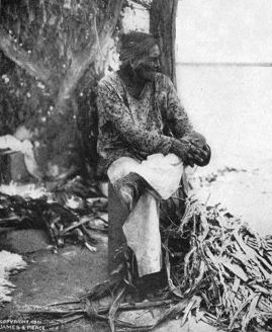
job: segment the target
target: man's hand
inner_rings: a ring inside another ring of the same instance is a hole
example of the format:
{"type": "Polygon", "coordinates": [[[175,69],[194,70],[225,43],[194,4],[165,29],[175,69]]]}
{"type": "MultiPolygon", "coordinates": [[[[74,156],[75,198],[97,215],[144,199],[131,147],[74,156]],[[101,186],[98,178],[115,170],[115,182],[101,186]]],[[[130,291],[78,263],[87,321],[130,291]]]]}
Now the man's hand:
{"type": "Polygon", "coordinates": [[[206,141],[205,137],[199,133],[193,131],[187,135],[182,138],[188,140],[194,148],[192,148],[193,157],[193,161],[196,165],[201,166],[205,166],[209,163],[211,156],[211,150],[209,146],[206,141]]]}
{"type": "Polygon", "coordinates": [[[179,139],[173,139],[172,144],[170,151],[176,155],[183,161],[184,165],[188,165],[192,167],[194,166],[194,161],[193,163],[194,156],[191,150],[192,150],[192,146],[194,150],[195,149],[193,145],[187,140],[186,139],[182,139],[178,140],[179,139]]]}
{"type": "Polygon", "coordinates": [[[209,164],[211,156],[211,150],[208,144],[205,144],[201,150],[201,158],[196,158],[194,159],[194,163],[199,166],[205,166],[209,164]]]}
{"type": "Polygon", "coordinates": [[[211,155],[211,151],[205,139],[202,135],[195,132],[193,132],[188,135],[180,139],[174,139],[172,143],[171,152],[172,152],[182,159],[183,163],[192,167],[196,164],[196,165],[201,166],[205,166],[209,163],[211,155]]]}
{"type": "Polygon", "coordinates": [[[205,137],[201,134],[195,131],[191,131],[191,132],[182,137],[182,138],[187,140],[191,143],[201,148],[205,145],[207,144],[205,137]]]}

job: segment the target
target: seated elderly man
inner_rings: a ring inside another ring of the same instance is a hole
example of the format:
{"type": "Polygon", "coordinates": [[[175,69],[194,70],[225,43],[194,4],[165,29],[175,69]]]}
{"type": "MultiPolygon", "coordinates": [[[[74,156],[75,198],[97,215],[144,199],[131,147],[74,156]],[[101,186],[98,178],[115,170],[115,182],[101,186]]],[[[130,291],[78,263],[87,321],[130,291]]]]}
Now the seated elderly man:
{"type": "Polygon", "coordinates": [[[97,100],[99,121],[98,152],[100,157],[99,164],[99,172],[107,175],[110,183],[109,206],[109,259],[110,271],[116,269],[123,258],[122,246],[128,245],[133,251],[136,258],[139,277],[159,272],[162,267],[161,241],[159,227],[159,213],[160,203],[173,195],[179,186],[184,167],[197,165],[204,166],[210,161],[210,150],[203,136],[194,131],[189,121],[186,113],[177,96],[176,91],[170,79],[159,72],[160,66],[160,51],[155,39],[149,34],[138,32],[132,32],[121,36],[120,51],[120,57],[121,65],[119,70],[105,77],[99,82],[97,100]],[[120,217],[117,216],[116,209],[120,209],[120,217]],[[118,204],[116,196],[122,205],[118,204]],[[110,214],[115,208],[115,214],[110,214]]]}

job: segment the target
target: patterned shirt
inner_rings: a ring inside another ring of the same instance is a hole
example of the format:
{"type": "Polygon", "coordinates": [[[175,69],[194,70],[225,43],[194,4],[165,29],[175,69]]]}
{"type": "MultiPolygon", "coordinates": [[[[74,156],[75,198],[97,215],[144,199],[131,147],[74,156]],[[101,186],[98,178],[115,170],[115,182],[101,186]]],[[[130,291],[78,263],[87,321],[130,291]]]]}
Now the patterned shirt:
{"type": "Polygon", "coordinates": [[[126,156],[141,160],[145,159],[148,155],[155,153],[161,153],[165,155],[169,152],[172,143],[173,137],[179,138],[188,133],[192,130],[186,113],[177,96],[176,91],[170,79],[166,76],[160,73],[156,74],[155,81],[146,83],[139,97],[136,98],[129,94],[128,89],[117,73],[113,73],[103,78],[99,83],[98,88],[97,100],[99,123],[99,130],[97,148],[100,159],[98,166],[98,172],[101,174],[106,171],[112,162],[121,157],[126,156]]]}

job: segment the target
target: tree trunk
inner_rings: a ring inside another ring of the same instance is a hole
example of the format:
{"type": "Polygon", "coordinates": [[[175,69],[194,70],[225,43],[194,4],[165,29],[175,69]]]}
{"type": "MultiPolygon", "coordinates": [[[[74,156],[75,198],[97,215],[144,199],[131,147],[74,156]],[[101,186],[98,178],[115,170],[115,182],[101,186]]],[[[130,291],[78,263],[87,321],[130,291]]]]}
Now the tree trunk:
{"type": "Polygon", "coordinates": [[[107,46],[116,26],[122,7],[124,0],[109,0],[109,2],[102,22],[98,28],[97,23],[97,10],[94,10],[93,17],[93,40],[87,45],[83,51],[75,55],[72,55],[71,64],[60,86],[56,104],[57,111],[63,112],[63,105],[65,108],[65,102],[70,99],[79,81],[84,74],[91,63],[99,63],[103,62],[103,58],[107,52],[107,46]]]}
{"type": "MultiPolygon", "coordinates": [[[[158,39],[161,52],[161,61],[163,73],[170,77],[176,87],[176,74],[175,51],[176,27],[176,19],[178,0],[153,0],[152,3],[150,13],[150,32],[158,39]]],[[[167,219],[170,215],[173,220],[180,220],[185,210],[185,198],[188,184],[184,174],[181,180],[181,185],[177,193],[177,199],[171,198],[165,202],[164,211],[167,211],[167,219]]],[[[162,214],[162,220],[164,217],[162,214]]]]}
{"type": "Polygon", "coordinates": [[[150,32],[158,39],[161,52],[161,60],[163,72],[170,77],[176,86],[175,58],[175,47],[176,25],[176,16],[177,10],[178,0],[153,0],[152,3],[150,13],[150,32]]]}
{"type": "MultiPolygon", "coordinates": [[[[16,64],[14,71],[10,70],[4,77],[5,98],[15,100],[18,96],[16,107],[12,111],[14,118],[19,112],[19,122],[32,130],[36,135],[32,140],[37,142],[35,149],[35,155],[42,173],[51,178],[61,178],[65,174],[69,174],[69,169],[80,168],[87,163],[94,169],[96,162],[96,128],[95,88],[98,80],[103,74],[109,45],[120,15],[124,0],[85,0],[81,1],[73,0],[64,2],[60,0],[46,2],[39,0],[33,6],[29,6],[29,0],[23,0],[19,3],[2,0],[6,6],[0,6],[0,14],[2,19],[0,25],[0,49],[7,58],[16,64]],[[16,77],[15,72],[19,73],[16,77]]],[[[7,128],[0,125],[0,133],[14,133],[18,123],[7,128]]]]}
{"type": "Polygon", "coordinates": [[[15,44],[12,37],[0,26],[0,48],[6,56],[20,67],[24,69],[29,74],[37,79],[41,80],[43,82],[50,88],[52,88],[51,73],[48,69],[43,67],[41,63],[32,62],[28,53],[23,50],[19,46],[15,44]]]}

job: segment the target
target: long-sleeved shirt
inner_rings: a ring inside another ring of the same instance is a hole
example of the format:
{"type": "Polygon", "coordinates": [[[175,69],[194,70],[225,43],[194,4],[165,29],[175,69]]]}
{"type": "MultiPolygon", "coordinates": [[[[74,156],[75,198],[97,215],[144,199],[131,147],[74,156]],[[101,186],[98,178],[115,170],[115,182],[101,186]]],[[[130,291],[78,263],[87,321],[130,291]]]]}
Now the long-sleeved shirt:
{"type": "Polygon", "coordinates": [[[103,78],[98,84],[97,99],[98,114],[99,122],[98,121],[99,130],[97,148],[100,159],[98,166],[98,170],[100,174],[106,171],[112,162],[121,157],[127,156],[141,160],[145,159],[149,154],[160,153],[166,155],[171,148],[173,137],[179,138],[190,132],[192,128],[187,115],[177,96],[176,91],[170,79],[166,76],[160,73],[156,74],[154,82],[147,82],[138,98],[133,97],[129,92],[125,84],[117,73],[113,73],[103,78]]]}

